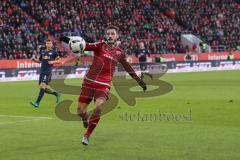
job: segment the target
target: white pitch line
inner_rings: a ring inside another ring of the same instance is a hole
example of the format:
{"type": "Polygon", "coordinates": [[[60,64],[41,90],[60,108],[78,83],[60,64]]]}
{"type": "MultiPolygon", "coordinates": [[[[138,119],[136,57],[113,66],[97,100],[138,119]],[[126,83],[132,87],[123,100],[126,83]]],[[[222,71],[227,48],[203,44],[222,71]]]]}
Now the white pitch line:
{"type": "Polygon", "coordinates": [[[40,117],[26,116],[22,116],[8,115],[0,115],[0,117],[14,118],[24,118],[37,119],[54,119],[50,117],[40,117]]]}
{"type": "Polygon", "coordinates": [[[23,116],[19,116],[5,115],[0,115],[0,117],[17,118],[15,117],[20,118],[27,118],[24,120],[22,120],[14,122],[0,122],[0,126],[3,125],[8,125],[20,123],[34,121],[38,121],[43,120],[54,119],[50,117],[37,117],[23,116]]]}
{"type": "Polygon", "coordinates": [[[44,119],[29,119],[27,120],[23,120],[15,122],[17,123],[28,122],[33,121],[37,121],[42,120],[44,119]]]}
{"type": "Polygon", "coordinates": [[[1,125],[14,124],[17,122],[0,122],[0,126],[1,125]]]}

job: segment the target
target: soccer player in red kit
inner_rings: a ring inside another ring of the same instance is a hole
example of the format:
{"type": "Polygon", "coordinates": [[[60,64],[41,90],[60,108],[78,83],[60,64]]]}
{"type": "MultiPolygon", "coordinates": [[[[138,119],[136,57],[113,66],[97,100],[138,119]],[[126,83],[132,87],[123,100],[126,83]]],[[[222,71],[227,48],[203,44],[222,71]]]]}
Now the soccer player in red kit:
{"type": "Polygon", "coordinates": [[[132,78],[136,80],[138,84],[142,87],[144,92],[147,88],[146,85],[142,79],[137,76],[135,72],[132,68],[130,64],[126,60],[126,56],[124,52],[120,49],[117,43],[117,39],[119,38],[118,33],[118,28],[114,26],[109,26],[106,30],[106,37],[107,41],[95,43],[87,43],[85,50],[94,52],[93,62],[84,78],[81,91],[79,98],[78,109],[78,114],[82,119],[84,127],[87,128],[82,140],[82,145],[88,145],[89,141],[89,138],[100,119],[102,107],[108,98],[109,93],[113,75],[115,70],[115,66],[116,66],[118,62],[121,63],[124,68],[129,74],[132,78]],[[88,120],[87,109],[89,104],[94,98],[94,108],[92,114],[88,120]]]}

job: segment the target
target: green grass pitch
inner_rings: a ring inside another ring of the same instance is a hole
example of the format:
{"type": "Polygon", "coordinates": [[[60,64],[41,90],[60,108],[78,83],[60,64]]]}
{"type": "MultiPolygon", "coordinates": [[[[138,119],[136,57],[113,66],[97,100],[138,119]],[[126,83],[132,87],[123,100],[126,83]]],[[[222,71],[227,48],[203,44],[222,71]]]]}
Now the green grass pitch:
{"type": "MultiPolygon", "coordinates": [[[[127,160],[125,159],[137,160],[236,160],[240,159],[240,71],[220,71],[218,72],[182,73],[174,74],[165,74],[162,79],[172,84],[174,88],[170,93],[158,97],[150,98],[141,98],[137,99],[137,104],[133,107],[129,107],[121,99],[117,108],[102,118],[90,140],[90,145],[86,147],[82,147],[81,140],[84,129],[81,122],[69,122],[63,121],[57,118],[54,111],[55,101],[54,97],[47,95],[43,98],[41,105],[39,109],[34,108],[28,103],[35,99],[38,93],[38,86],[36,81],[0,83],[0,160],[68,160],[127,160]],[[122,113],[134,114],[138,113],[145,114],[158,113],[186,115],[190,114],[191,109],[191,119],[178,121],[174,120],[168,120],[142,121],[121,119],[122,113]]],[[[72,112],[76,111],[77,100],[78,96],[62,95],[62,99],[71,99],[75,101],[71,108],[72,112]]],[[[66,81],[70,84],[81,85],[81,79],[70,79],[66,81]]],[[[113,88],[112,93],[117,95],[113,88]]]]}

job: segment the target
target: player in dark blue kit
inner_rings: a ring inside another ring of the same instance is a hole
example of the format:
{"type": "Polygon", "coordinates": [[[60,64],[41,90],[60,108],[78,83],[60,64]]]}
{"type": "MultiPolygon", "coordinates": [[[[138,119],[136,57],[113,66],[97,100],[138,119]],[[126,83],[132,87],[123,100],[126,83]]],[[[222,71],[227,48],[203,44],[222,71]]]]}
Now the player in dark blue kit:
{"type": "Polygon", "coordinates": [[[46,48],[40,52],[40,54],[39,58],[32,58],[33,61],[37,63],[41,63],[40,75],[39,79],[39,83],[40,89],[38,97],[36,101],[37,102],[29,102],[35,107],[39,107],[40,102],[45,93],[51,94],[55,96],[56,98],[56,103],[58,103],[60,99],[60,93],[59,93],[51,88],[49,84],[50,80],[51,82],[52,69],[54,64],[58,64],[61,63],[60,60],[60,58],[57,52],[53,48],[53,44],[51,40],[47,40],[45,46],[46,48]]]}
{"type": "Polygon", "coordinates": [[[150,56],[150,54],[146,48],[145,47],[144,43],[142,42],[139,43],[139,48],[136,53],[136,55],[139,59],[139,61],[141,72],[141,79],[145,78],[144,77],[144,74],[149,76],[152,80],[153,78],[153,77],[149,72],[148,74],[147,67],[147,56],[150,56]]]}

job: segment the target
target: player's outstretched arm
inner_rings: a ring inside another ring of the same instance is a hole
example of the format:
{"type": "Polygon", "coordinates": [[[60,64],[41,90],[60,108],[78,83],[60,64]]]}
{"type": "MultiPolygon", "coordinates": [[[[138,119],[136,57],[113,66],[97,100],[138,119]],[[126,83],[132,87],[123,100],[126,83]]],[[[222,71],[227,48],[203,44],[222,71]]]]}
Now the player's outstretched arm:
{"type": "Polygon", "coordinates": [[[145,82],[140,78],[139,78],[131,66],[126,60],[125,58],[120,61],[120,62],[124,68],[129,74],[132,78],[136,80],[139,85],[140,86],[141,86],[144,92],[147,90],[147,86],[145,82]]]}
{"type": "Polygon", "coordinates": [[[36,63],[40,63],[40,62],[39,58],[31,58],[32,61],[36,63]]]}
{"type": "Polygon", "coordinates": [[[55,64],[60,64],[61,62],[59,55],[55,60],[47,62],[52,65],[55,64]]]}

